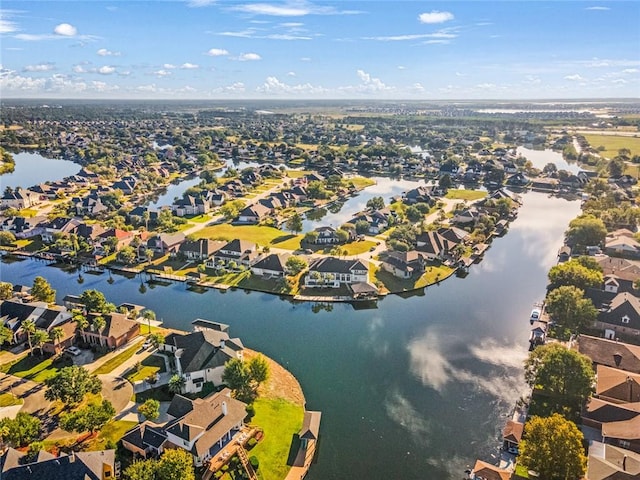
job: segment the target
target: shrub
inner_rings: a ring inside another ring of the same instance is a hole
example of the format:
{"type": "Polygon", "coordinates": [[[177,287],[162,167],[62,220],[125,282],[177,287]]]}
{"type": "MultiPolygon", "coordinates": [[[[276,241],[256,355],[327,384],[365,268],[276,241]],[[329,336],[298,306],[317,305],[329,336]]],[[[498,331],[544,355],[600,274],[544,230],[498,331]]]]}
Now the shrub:
{"type": "Polygon", "coordinates": [[[252,404],[248,404],[245,409],[247,414],[247,419],[249,420],[255,416],[255,409],[253,405],[252,404]]]}
{"type": "Polygon", "coordinates": [[[251,456],[249,459],[249,461],[254,470],[258,470],[259,466],[259,461],[257,457],[255,456],[251,456]]]}
{"type": "Polygon", "coordinates": [[[247,445],[247,447],[248,449],[252,449],[257,443],[257,442],[256,438],[252,437],[248,440],[247,445]]]}

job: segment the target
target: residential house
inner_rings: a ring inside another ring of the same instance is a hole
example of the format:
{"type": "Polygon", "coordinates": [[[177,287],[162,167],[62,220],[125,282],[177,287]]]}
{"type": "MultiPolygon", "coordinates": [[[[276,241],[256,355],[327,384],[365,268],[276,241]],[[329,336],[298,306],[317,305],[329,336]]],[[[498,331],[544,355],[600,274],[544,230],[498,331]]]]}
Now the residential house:
{"type": "Polygon", "coordinates": [[[477,460],[468,477],[471,480],[507,480],[511,479],[512,473],[509,471],[480,460],[477,460]]]}
{"type": "Polygon", "coordinates": [[[96,194],[92,194],[81,198],[79,197],[74,197],[71,201],[76,211],[76,215],[81,216],[87,216],[96,215],[102,212],[108,211],[109,207],[103,203],[100,197],[96,194]]]}
{"type": "Polygon", "coordinates": [[[38,204],[41,203],[41,199],[40,194],[23,188],[18,188],[10,192],[5,192],[3,196],[0,199],[0,208],[11,208],[20,209],[29,208],[38,204]]]}
{"type": "Polygon", "coordinates": [[[619,278],[632,282],[639,278],[640,278],[640,263],[639,261],[616,257],[611,257],[603,255],[593,257],[603,270],[603,275],[614,275],[619,278]]]}
{"type": "Polygon", "coordinates": [[[604,330],[605,338],[615,339],[618,333],[629,335],[640,335],[640,299],[629,292],[622,292],[615,295],[609,304],[605,304],[604,308],[600,310],[596,323],[596,327],[604,330]]]}
{"type": "Polygon", "coordinates": [[[399,252],[391,251],[382,259],[381,264],[382,268],[386,271],[401,279],[406,279],[420,277],[425,270],[426,266],[426,260],[424,255],[420,252],[413,250],[406,252],[399,252]]]}
{"type": "Polygon", "coordinates": [[[598,431],[603,439],[603,443],[609,444],[640,453],[640,404],[636,403],[615,404],[598,398],[590,398],[587,403],[581,414],[582,422],[583,426],[592,428],[598,431]]]}
{"type": "Polygon", "coordinates": [[[618,447],[600,442],[592,441],[589,446],[588,467],[586,477],[590,480],[637,480],[640,476],[640,454],[618,447]]]}
{"type": "Polygon", "coordinates": [[[454,247],[462,242],[454,240],[455,237],[448,238],[448,237],[437,231],[426,231],[416,237],[416,250],[420,251],[425,257],[427,259],[431,261],[443,261],[452,255],[454,247]]]}
{"type": "Polygon", "coordinates": [[[349,223],[355,224],[362,221],[368,223],[368,233],[373,234],[379,234],[385,230],[396,221],[396,213],[387,207],[386,208],[370,212],[363,212],[358,214],[351,219],[349,223]]]}
{"type": "Polygon", "coordinates": [[[508,448],[515,447],[517,448],[523,436],[524,424],[520,422],[513,420],[508,420],[503,430],[503,449],[507,450],[508,448]]]}
{"type": "MultiPolygon", "coordinates": [[[[152,458],[160,456],[163,452],[167,437],[165,433],[161,427],[152,425],[146,421],[130,430],[121,438],[122,444],[124,448],[143,458],[152,458]]],[[[179,397],[184,399],[190,401],[184,397],[175,394],[175,397],[179,397]]]]}
{"type": "Polygon", "coordinates": [[[173,333],[166,337],[164,345],[159,346],[161,350],[173,352],[176,358],[176,366],[178,373],[185,381],[183,391],[187,393],[197,393],[201,391],[205,383],[211,382],[215,385],[221,385],[225,363],[232,359],[242,359],[244,347],[240,339],[230,337],[228,331],[229,326],[197,318],[197,330],[188,334],[173,333]]]}
{"type": "Polygon", "coordinates": [[[24,303],[18,300],[5,300],[0,303],[0,322],[12,330],[13,334],[13,343],[19,343],[27,340],[27,335],[22,326],[26,320],[30,320],[34,322],[37,329],[41,329],[49,332],[56,327],[62,327],[64,331],[64,335],[55,345],[51,344],[43,346],[43,350],[52,353],[72,344],[75,330],[75,325],[71,320],[71,315],[65,307],[56,305],[50,306],[45,302],[36,302],[24,303]],[[69,323],[72,327],[66,326],[69,323]]]}
{"type": "Polygon", "coordinates": [[[121,190],[124,194],[129,195],[133,193],[138,183],[137,177],[132,176],[127,176],[113,183],[113,188],[121,190]]]}
{"type": "Polygon", "coordinates": [[[90,313],[88,317],[90,325],[90,327],[82,332],[82,336],[86,342],[97,345],[101,345],[110,349],[114,349],[126,344],[140,334],[140,324],[134,320],[129,319],[124,313],[115,313],[104,314],[90,313]],[[98,316],[104,317],[105,323],[105,327],[100,331],[93,327],[93,319],[98,316]]]}
{"type": "Polygon", "coordinates": [[[289,271],[286,265],[287,260],[292,256],[290,254],[282,253],[278,254],[272,253],[259,260],[251,266],[251,270],[252,274],[264,277],[273,278],[277,278],[284,277],[289,271]]]}
{"type": "Polygon", "coordinates": [[[57,457],[43,450],[39,452],[35,460],[26,460],[26,454],[9,447],[0,458],[0,479],[5,480],[24,480],[28,479],[49,480],[106,480],[120,477],[119,462],[116,463],[115,450],[106,450],[86,452],[72,452],[68,455],[64,453],[57,457]]]}
{"type": "Polygon", "coordinates": [[[42,225],[43,230],[41,236],[42,241],[46,243],[52,243],[55,241],[55,237],[60,236],[66,237],[73,233],[77,233],[77,230],[82,221],[76,218],[58,217],[42,225]]]}
{"type": "Polygon", "coordinates": [[[602,365],[597,366],[595,397],[614,403],[640,403],[640,374],[629,372],[623,370],[602,365]]]}
{"type": "Polygon", "coordinates": [[[271,213],[271,209],[261,203],[257,203],[250,206],[248,206],[241,211],[239,213],[237,221],[239,223],[252,224],[256,224],[268,217],[271,213]]]}
{"type": "Polygon", "coordinates": [[[604,252],[609,255],[619,257],[634,259],[640,259],[640,243],[633,238],[633,233],[625,229],[619,230],[607,236],[605,243],[604,252]]]}
{"type": "Polygon", "coordinates": [[[208,213],[211,209],[211,203],[208,198],[201,196],[195,197],[191,195],[187,195],[182,198],[174,202],[170,207],[176,216],[181,217],[188,215],[196,215],[208,213]]]}
{"type": "Polygon", "coordinates": [[[341,243],[340,239],[336,232],[336,229],[330,226],[323,226],[313,229],[318,235],[317,239],[313,243],[321,245],[328,245],[341,243]]]}
{"type": "Polygon", "coordinates": [[[431,206],[435,203],[433,196],[433,188],[427,186],[421,185],[404,193],[403,198],[403,202],[411,205],[417,203],[425,203],[431,206]]]}
{"type": "Polygon", "coordinates": [[[612,340],[584,335],[579,335],[577,342],[577,350],[591,359],[595,367],[598,365],[603,365],[624,370],[630,372],[640,374],[640,346],[625,343],[612,340]]]}
{"type": "Polygon", "coordinates": [[[325,287],[338,288],[341,284],[368,283],[368,266],[358,259],[344,260],[330,256],[316,259],[309,265],[309,271],[305,277],[305,287],[325,287]]]}
{"type": "Polygon", "coordinates": [[[201,238],[193,241],[186,241],[179,246],[178,253],[183,255],[190,260],[204,260],[208,258],[224,246],[228,242],[221,241],[217,241],[201,238]]]}
{"type": "Polygon", "coordinates": [[[206,261],[206,268],[219,269],[223,268],[234,270],[250,267],[253,262],[259,257],[259,253],[255,244],[244,240],[234,239],[220,248],[206,261]]]}
{"type": "Polygon", "coordinates": [[[149,238],[147,241],[147,247],[156,253],[163,255],[167,253],[177,254],[179,247],[186,239],[185,235],[181,232],[176,233],[162,233],[149,238]]]}
{"type": "Polygon", "coordinates": [[[455,212],[451,220],[452,224],[457,225],[468,225],[473,226],[477,223],[480,218],[487,215],[486,211],[475,206],[472,206],[455,212]]]}

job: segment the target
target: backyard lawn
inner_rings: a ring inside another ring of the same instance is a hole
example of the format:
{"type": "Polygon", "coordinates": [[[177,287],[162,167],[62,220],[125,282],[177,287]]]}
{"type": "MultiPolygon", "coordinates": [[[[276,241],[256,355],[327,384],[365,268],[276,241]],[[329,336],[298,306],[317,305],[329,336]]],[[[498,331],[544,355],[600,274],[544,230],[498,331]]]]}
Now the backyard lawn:
{"type": "Polygon", "coordinates": [[[0,408],[5,407],[7,407],[16,405],[20,405],[24,402],[23,401],[22,399],[15,396],[10,393],[6,392],[7,393],[0,393],[0,408]]]}
{"type": "Polygon", "coordinates": [[[166,371],[165,363],[163,358],[157,355],[150,355],[141,362],[141,368],[136,372],[134,368],[127,372],[126,379],[132,382],[141,381],[156,373],[162,373],[166,371]]]}
{"type": "Polygon", "coordinates": [[[419,279],[411,279],[403,280],[382,269],[375,271],[375,280],[382,282],[384,286],[391,293],[414,290],[433,284],[445,279],[453,273],[454,269],[444,266],[432,266],[427,268],[426,272],[419,279]]]}
{"type": "Polygon", "coordinates": [[[350,178],[346,178],[347,182],[352,182],[356,188],[361,189],[363,189],[376,183],[375,181],[369,178],[363,177],[348,177],[350,178]]]}
{"type": "Polygon", "coordinates": [[[451,189],[446,192],[445,198],[450,199],[457,200],[472,201],[477,200],[483,198],[487,196],[487,192],[475,190],[455,189],[451,189]]]}
{"type": "Polygon", "coordinates": [[[138,422],[133,421],[113,420],[102,427],[99,434],[89,442],[89,450],[95,451],[98,450],[102,450],[106,448],[108,442],[115,444],[122,438],[126,432],[138,424],[138,422]]]}
{"type": "MultiPolygon", "coordinates": [[[[273,227],[253,225],[245,225],[239,226],[227,224],[220,224],[206,227],[197,233],[198,238],[204,238],[229,240],[238,239],[250,241],[262,246],[271,244],[283,248],[278,243],[283,241],[292,239],[292,235],[273,227]]],[[[301,239],[303,235],[296,235],[301,239]]]]}
{"type": "Polygon", "coordinates": [[[47,358],[39,355],[26,355],[17,360],[0,366],[0,371],[6,373],[37,382],[41,382],[55,375],[61,368],[72,365],[72,361],[65,357],[60,357],[54,362],[55,357],[51,357],[47,358]]]}
{"type": "Polygon", "coordinates": [[[290,468],[287,464],[289,452],[294,435],[298,433],[302,425],[304,410],[303,406],[278,398],[259,398],[254,402],[255,414],[251,422],[263,429],[264,433],[263,439],[249,452],[249,456],[255,455],[259,460],[260,464],[258,475],[264,480],[280,480],[285,478],[290,468]]]}
{"type": "Polygon", "coordinates": [[[91,373],[98,374],[108,374],[121,365],[135,354],[140,348],[140,344],[143,340],[139,340],[136,344],[130,347],[111,358],[91,373]]]}

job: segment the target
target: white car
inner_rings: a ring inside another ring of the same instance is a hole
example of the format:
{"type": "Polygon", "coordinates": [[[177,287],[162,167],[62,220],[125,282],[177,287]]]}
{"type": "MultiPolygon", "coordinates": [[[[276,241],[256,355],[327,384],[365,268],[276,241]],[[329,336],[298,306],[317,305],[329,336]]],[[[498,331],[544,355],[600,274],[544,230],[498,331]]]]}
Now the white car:
{"type": "Polygon", "coordinates": [[[537,308],[535,308],[531,311],[530,318],[530,323],[540,320],[541,312],[541,310],[537,308]]]}
{"type": "Polygon", "coordinates": [[[80,355],[82,353],[80,349],[78,347],[74,346],[70,346],[65,349],[65,352],[71,355],[76,356],[80,355]]]}
{"type": "Polygon", "coordinates": [[[152,340],[147,340],[142,344],[142,348],[146,350],[147,349],[153,345],[151,341],[152,340]]]}

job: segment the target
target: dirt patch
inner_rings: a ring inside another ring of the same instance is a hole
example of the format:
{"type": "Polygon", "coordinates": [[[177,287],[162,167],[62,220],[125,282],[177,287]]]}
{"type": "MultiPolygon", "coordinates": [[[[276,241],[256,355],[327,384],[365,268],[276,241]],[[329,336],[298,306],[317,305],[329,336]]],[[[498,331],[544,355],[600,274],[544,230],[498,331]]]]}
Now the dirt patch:
{"type": "MultiPolygon", "coordinates": [[[[304,395],[300,385],[296,378],[287,370],[275,361],[263,354],[269,365],[270,375],[268,381],[259,388],[259,396],[267,398],[281,398],[304,407],[305,403],[304,395]]],[[[249,360],[259,354],[258,352],[245,348],[244,353],[245,360],[249,360]]]]}

